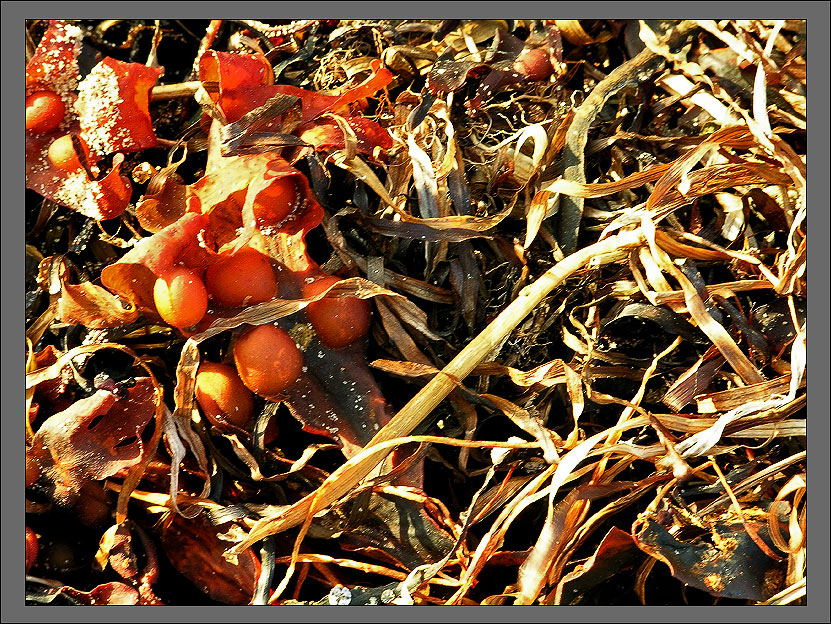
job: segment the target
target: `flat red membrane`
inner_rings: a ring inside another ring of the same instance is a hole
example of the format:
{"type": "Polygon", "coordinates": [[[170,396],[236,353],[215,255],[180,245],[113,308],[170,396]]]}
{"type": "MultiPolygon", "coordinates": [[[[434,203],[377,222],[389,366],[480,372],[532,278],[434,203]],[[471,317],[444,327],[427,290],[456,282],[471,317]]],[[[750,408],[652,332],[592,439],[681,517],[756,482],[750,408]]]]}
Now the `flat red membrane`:
{"type": "Polygon", "coordinates": [[[150,91],[164,70],[135,63],[125,63],[108,57],[101,61],[78,86],[78,97],[75,106],[83,137],[92,151],[102,155],[118,152],[131,152],[156,146],[156,140],[148,108],[150,91]]]}

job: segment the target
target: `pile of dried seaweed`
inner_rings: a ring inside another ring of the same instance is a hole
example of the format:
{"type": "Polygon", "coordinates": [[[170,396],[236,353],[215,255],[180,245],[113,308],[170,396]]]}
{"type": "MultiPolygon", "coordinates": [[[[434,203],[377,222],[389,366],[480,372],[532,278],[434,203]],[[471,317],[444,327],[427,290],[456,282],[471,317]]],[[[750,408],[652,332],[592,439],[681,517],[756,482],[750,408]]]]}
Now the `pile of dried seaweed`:
{"type": "Polygon", "coordinates": [[[27,138],[27,600],[34,604],[789,604],[806,600],[806,25],[804,21],[418,20],[306,20],[274,25],[249,21],[128,21],[28,23],[27,90],[55,89],[69,110],[60,130],[89,142],[94,157],[74,174],[57,173],[46,164],[49,132],[27,138]],[[178,329],[159,317],[147,287],[173,261],[205,270],[225,248],[255,245],[284,273],[320,270],[343,279],[314,297],[301,290],[235,309],[211,308],[201,325],[178,329]],[[243,425],[208,419],[193,395],[200,362],[233,362],[233,343],[245,328],[265,324],[285,328],[303,350],[303,371],[295,385],[276,395],[255,398],[256,416],[243,425]],[[328,295],[364,298],[374,310],[368,334],[353,345],[333,348],[318,339],[305,310],[328,295]],[[288,216],[267,224],[255,210],[276,180],[291,180],[299,201],[288,216]]]}

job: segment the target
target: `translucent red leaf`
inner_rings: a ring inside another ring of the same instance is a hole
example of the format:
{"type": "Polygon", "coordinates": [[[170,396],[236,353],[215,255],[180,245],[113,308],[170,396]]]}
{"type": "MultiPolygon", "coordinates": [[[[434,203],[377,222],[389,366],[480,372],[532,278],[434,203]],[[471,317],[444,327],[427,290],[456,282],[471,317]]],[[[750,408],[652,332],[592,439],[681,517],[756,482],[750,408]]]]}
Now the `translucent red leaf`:
{"type": "Polygon", "coordinates": [[[127,398],[121,399],[109,391],[100,390],[91,396],[77,401],[67,409],[46,419],[36,433],[32,441],[31,454],[39,461],[43,473],[55,484],[57,500],[70,500],[78,491],[85,481],[103,479],[113,475],[121,469],[132,467],[141,460],[144,447],[141,436],[144,429],[155,414],[157,396],[150,378],[137,378],[135,386],[129,389],[127,398]]]}
{"type": "Polygon", "coordinates": [[[234,122],[250,111],[262,105],[277,92],[273,84],[273,73],[270,65],[263,55],[257,54],[245,55],[214,51],[207,51],[199,59],[199,77],[213,101],[220,109],[228,122],[234,122]]]}
{"type": "MultiPolygon", "coordinates": [[[[376,147],[386,150],[392,148],[392,140],[387,130],[372,120],[363,117],[347,118],[347,123],[356,135],[357,151],[372,156],[376,147]]],[[[334,148],[342,150],[345,146],[343,132],[334,122],[330,122],[313,122],[300,127],[296,131],[298,137],[305,142],[314,145],[316,149],[334,148]]]]}
{"type": "MultiPolygon", "coordinates": [[[[77,57],[79,53],[83,32],[79,27],[56,20],[51,20],[47,29],[32,57],[26,67],[26,95],[45,89],[52,91],[64,98],[70,98],[70,93],[77,88],[80,78],[77,57]]],[[[66,99],[65,103],[71,103],[71,99],[66,99]]]]}
{"type": "Polygon", "coordinates": [[[283,85],[281,84],[274,87],[275,93],[295,96],[299,98],[301,102],[301,124],[310,120],[332,108],[338,100],[339,96],[324,94],[304,89],[290,85],[283,85]]]}
{"type": "Polygon", "coordinates": [[[59,204],[66,206],[96,220],[110,219],[121,215],[129,203],[133,189],[128,178],[120,174],[120,167],[125,157],[119,153],[114,156],[112,169],[104,176],[97,180],[92,179],[82,170],[68,173],[53,166],[47,158],[48,147],[56,137],[51,135],[26,133],[26,187],[59,204]]]}
{"type": "Polygon", "coordinates": [[[123,212],[130,200],[132,188],[128,178],[120,175],[119,169],[124,157],[117,153],[109,172],[104,176],[94,164],[104,156],[118,152],[134,151],[154,146],[156,142],[148,109],[149,93],[162,71],[135,63],[125,63],[108,58],[101,61],[80,84],[77,57],[80,50],[82,31],[73,25],[53,20],[27,67],[27,95],[39,90],[46,90],[59,94],[66,107],[66,118],[56,129],[48,132],[26,132],[26,181],[27,187],[56,202],[97,220],[117,217],[123,212]],[[53,166],[47,157],[48,148],[54,140],[69,133],[77,133],[90,147],[91,176],[82,170],[67,172],[53,166]]]}
{"type": "Polygon", "coordinates": [[[380,66],[380,61],[375,60],[372,65],[373,73],[361,83],[338,96],[323,94],[288,85],[271,85],[273,74],[267,60],[260,54],[242,55],[212,51],[208,51],[200,58],[199,65],[200,79],[214,102],[221,110],[229,122],[235,122],[246,113],[260,106],[277,93],[300,97],[302,110],[301,123],[309,121],[328,111],[340,112],[353,102],[373,95],[391,83],[394,77],[391,71],[380,66]]]}
{"type": "MultiPolygon", "coordinates": [[[[229,195],[211,206],[205,213],[209,220],[210,230],[218,248],[236,240],[243,226],[242,217],[242,210],[245,200],[246,191],[244,188],[229,195]]],[[[210,192],[210,187],[218,187],[221,176],[205,176],[195,184],[200,185],[194,188],[194,192],[205,190],[210,192]]]]}
{"type": "Polygon", "coordinates": [[[119,152],[131,152],[155,146],[157,141],[148,109],[150,91],[162,73],[163,69],[148,67],[138,63],[127,63],[108,57],[97,64],[78,86],[78,97],[75,106],[83,137],[93,152],[103,155],[119,152]]]}
{"type": "Polygon", "coordinates": [[[235,240],[241,243],[258,233],[283,240],[276,245],[285,251],[274,258],[293,269],[307,268],[309,262],[303,238],[308,231],[321,223],[323,211],[310,188],[307,178],[283,159],[273,154],[214,157],[216,151],[209,154],[208,173],[187,189],[194,208],[198,208],[209,219],[209,230],[218,248],[235,240]],[[268,207],[270,189],[278,185],[278,181],[290,176],[297,191],[296,203],[289,214],[279,219],[271,220],[255,213],[255,203],[268,207]],[[248,190],[253,183],[253,195],[248,190]]]}
{"type": "Polygon", "coordinates": [[[223,156],[221,150],[220,125],[215,121],[210,130],[208,157],[206,175],[188,187],[188,196],[191,210],[197,210],[208,216],[212,232],[219,247],[241,235],[237,230],[243,227],[247,230],[241,234],[249,238],[255,229],[262,228],[266,234],[285,233],[291,235],[303,235],[321,222],[323,211],[310,189],[307,178],[276,153],[230,156],[223,156]],[[270,187],[286,176],[291,176],[298,193],[297,202],[290,214],[278,221],[261,223],[252,212],[255,203],[266,205],[270,187]],[[248,192],[253,183],[254,195],[248,192]],[[249,214],[245,216],[246,207],[249,214]]]}
{"type": "Polygon", "coordinates": [[[205,175],[188,187],[187,195],[190,204],[189,209],[207,214],[211,212],[217,204],[225,201],[235,193],[246,190],[251,182],[256,178],[264,176],[269,162],[277,156],[271,153],[250,155],[223,156],[221,152],[219,132],[219,124],[215,121],[211,127],[209,139],[208,158],[205,175]]]}
{"type": "Polygon", "coordinates": [[[376,60],[372,64],[373,73],[365,80],[355,87],[349,89],[339,96],[335,96],[313,92],[289,85],[275,85],[276,92],[300,97],[302,109],[301,123],[307,122],[327,112],[339,113],[345,111],[350,104],[363,98],[372,96],[390,84],[394,77],[391,71],[380,66],[380,61],[376,60]]]}

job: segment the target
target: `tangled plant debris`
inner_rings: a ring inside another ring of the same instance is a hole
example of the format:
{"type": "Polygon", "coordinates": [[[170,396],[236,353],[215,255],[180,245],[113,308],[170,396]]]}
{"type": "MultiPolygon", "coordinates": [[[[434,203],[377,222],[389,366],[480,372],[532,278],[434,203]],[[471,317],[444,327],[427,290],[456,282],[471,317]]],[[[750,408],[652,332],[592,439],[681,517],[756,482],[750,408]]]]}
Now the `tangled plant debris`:
{"type": "Polygon", "coordinates": [[[799,20],[506,20],[192,20],[30,21],[27,25],[26,112],[26,599],[28,604],[628,605],[801,604],[806,600],[807,412],[806,23],[799,20]]]}

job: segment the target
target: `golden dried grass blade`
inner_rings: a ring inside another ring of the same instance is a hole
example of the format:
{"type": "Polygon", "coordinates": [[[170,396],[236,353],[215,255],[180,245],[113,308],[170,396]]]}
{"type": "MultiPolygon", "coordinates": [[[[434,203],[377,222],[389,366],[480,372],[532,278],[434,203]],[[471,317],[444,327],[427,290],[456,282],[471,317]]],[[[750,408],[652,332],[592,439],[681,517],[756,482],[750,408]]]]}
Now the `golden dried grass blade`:
{"type": "Polygon", "coordinates": [[[481,397],[489,401],[502,412],[517,426],[537,440],[543,450],[543,457],[548,464],[556,464],[560,459],[557,451],[557,445],[563,442],[542,424],[539,418],[533,416],[530,412],[499,396],[490,394],[482,394],[481,397]]]}
{"type": "Polygon", "coordinates": [[[407,144],[411,161],[413,166],[413,179],[419,200],[419,209],[423,218],[439,218],[438,197],[438,190],[435,172],[430,158],[424,150],[416,144],[412,134],[407,136],[407,144]]]}
{"type": "Polygon", "coordinates": [[[576,371],[569,366],[564,364],[563,367],[565,375],[566,387],[572,408],[572,417],[574,426],[567,439],[566,444],[566,448],[575,448],[580,436],[579,421],[585,406],[582,377],[576,371]]]}
{"type": "Polygon", "coordinates": [[[595,43],[595,40],[583,29],[578,20],[555,20],[555,23],[566,40],[576,46],[587,45],[595,43]]]}
{"type": "MultiPolygon", "coordinates": [[[[469,441],[433,436],[421,435],[389,439],[372,446],[368,446],[334,471],[314,493],[308,495],[290,507],[279,512],[275,515],[258,520],[245,539],[226,551],[225,557],[232,562],[238,554],[261,539],[300,524],[307,523],[317,513],[332,503],[353,492],[355,485],[375,468],[379,462],[397,446],[413,442],[445,444],[452,446],[480,448],[540,448],[537,442],[530,443],[493,441],[469,441]]],[[[300,531],[297,544],[304,538],[304,531],[300,531]]]]}
{"type": "Polygon", "coordinates": [[[541,185],[541,189],[554,193],[559,193],[575,197],[592,198],[602,197],[641,186],[646,183],[653,182],[661,178],[671,166],[672,163],[654,165],[643,171],[632,174],[614,182],[598,183],[583,183],[559,178],[541,185]]]}
{"type": "MultiPolygon", "coordinates": [[[[768,279],[750,279],[744,280],[707,285],[708,292],[712,295],[718,295],[727,298],[731,297],[736,293],[757,290],[762,290],[773,289],[774,285],[768,279]]],[[[669,291],[671,292],[657,293],[654,294],[655,301],[654,305],[661,305],[673,301],[684,301],[684,296],[683,291],[669,291]]]]}
{"type": "Polygon", "coordinates": [[[716,346],[728,362],[746,383],[758,383],[766,380],[739,348],[724,327],[719,324],[709,313],[695,288],[683,272],[674,265],[664,251],[656,243],[654,225],[651,220],[644,218],[641,222],[653,256],[661,268],[672,275],[683,289],[688,310],[698,326],[716,346]]]}
{"type": "Polygon", "coordinates": [[[547,190],[541,190],[536,193],[532,199],[528,207],[526,217],[526,236],[522,247],[527,250],[534,241],[545,218],[549,217],[556,212],[556,207],[559,200],[559,193],[553,193],[547,190]]]}
{"type": "Polygon", "coordinates": [[[697,24],[702,28],[722,41],[726,44],[743,60],[753,63],[755,60],[753,52],[740,40],[733,35],[721,29],[715,20],[696,20],[697,24]]]}
{"type": "Polygon", "coordinates": [[[731,410],[751,401],[758,401],[777,394],[787,394],[790,386],[791,375],[785,375],[763,382],[722,391],[702,394],[695,397],[699,413],[711,413],[731,410]]]}
{"type": "Polygon", "coordinates": [[[431,361],[423,353],[418,347],[395,316],[386,305],[382,298],[377,298],[376,305],[384,328],[392,342],[404,358],[410,362],[428,365],[432,365],[431,361]]]}
{"type": "Polygon", "coordinates": [[[370,187],[389,206],[397,213],[403,216],[407,216],[405,212],[396,204],[376,175],[366,163],[359,157],[354,157],[350,159],[345,151],[335,150],[330,155],[332,162],[337,166],[347,171],[370,187]]]}
{"type": "Polygon", "coordinates": [[[702,393],[709,385],[713,378],[725,361],[723,357],[715,347],[711,347],[689,369],[680,375],[667,391],[663,398],[662,402],[675,412],[678,412],[691,402],[694,396],[702,393]]]}

